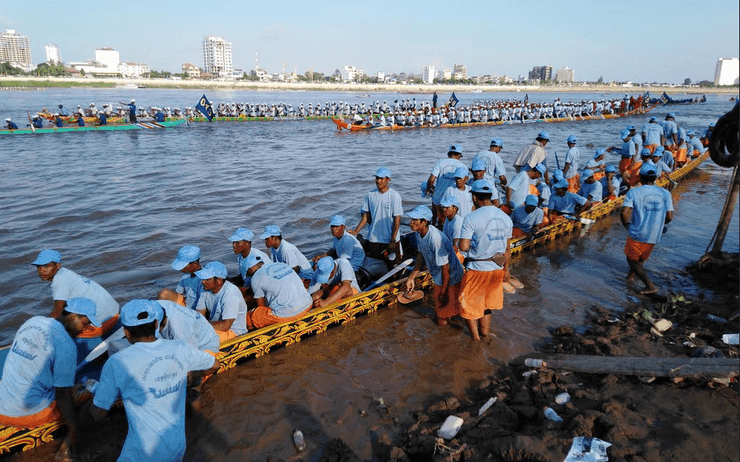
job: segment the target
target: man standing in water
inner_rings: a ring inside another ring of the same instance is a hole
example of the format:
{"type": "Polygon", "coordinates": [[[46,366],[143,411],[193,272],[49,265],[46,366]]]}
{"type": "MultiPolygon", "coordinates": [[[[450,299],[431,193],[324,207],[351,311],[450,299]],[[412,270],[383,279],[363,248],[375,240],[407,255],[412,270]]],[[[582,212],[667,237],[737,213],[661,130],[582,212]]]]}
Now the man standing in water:
{"type": "Polygon", "coordinates": [[[467,215],[463,221],[459,249],[464,252],[468,252],[466,273],[462,278],[460,300],[460,315],[465,319],[474,340],[480,340],[480,336],[489,334],[491,321],[491,311],[503,309],[503,282],[508,274],[510,251],[509,241],[512,236],[513,227],[511,219],[492,203],[493,184],[486,180],[476,180],[472,186],[473,203],[477,209],[467,215]]]}
{"type": "Polygon", "coordinates": [[[657,293],[657,289],[645,270],[644,263],[649,257],[654,246],[659,243],[664,226],[672,220],[674,210],[670,193],[665,189],[655,186],[656,170],[654,166],[649,164],[644,164],[640,171],[640,186],[630,189],[625,197],[624,203],[621,211],[621,221],[629,234],[625,247],[625,252],[630,269],[627,280],[631,282],[636,274],[643,281],[646,287],[639,294],[646,295],[657,293]]]}

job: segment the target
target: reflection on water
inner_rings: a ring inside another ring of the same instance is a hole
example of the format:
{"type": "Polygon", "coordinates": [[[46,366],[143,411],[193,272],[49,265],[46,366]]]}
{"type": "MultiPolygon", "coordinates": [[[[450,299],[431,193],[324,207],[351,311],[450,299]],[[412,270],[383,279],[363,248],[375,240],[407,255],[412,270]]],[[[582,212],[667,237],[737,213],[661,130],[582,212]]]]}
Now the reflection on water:
{"type": "MultiPolygon", "coordinates": [[[[534,139],[538,131],[547,127],[553,140],[547,150],[563,159],[568,134],[578,135],[583,163],[592,152],[585,144],[603,147],[619,144],[618,131],[628,124],[642,125],[648,117],[622,120],[399,132],[337,133],[330,121],[196,124],[171,130],[0,137],[3,212],[0,224],[0,344],[8,344],[23,321],[32,315],[48,314],[51,304],[50,290],[29,264],[41,248],[59,248],[68,267],[103,284],[120,302],[154,295],[159,288],[176,284],[179,275],[168,267],[179,246],[190,243],[202,246],[202,261],[222,260],[234,274],[237,268],[228,238],[237,226],[248,226],[256,233],[269,224],[280,224],[286,238],[310,255],[330,247],[329,216],[344,213],[351,225],[357,222],[363,195],[373,187],[372,174],[380,164],[393,170],[392,186],[401,193],[406,210],[424,202],[417,188],[450,144],[462,144],[466,163],[495,136],[504,139],[503,159],[509,167],[519,150],[534,139]]],[[[473,379],[484,377],[493,363],[522,355],[552,327],[563,323],[578,324],[589,305],[628,310],[637,300],[624,281],[628,269],[623,253],[625,233],[615,214],[593,225],[583,236],[575,234],[514,258],[512,271],[527,287],[505,300],[505,310],[494,315],[494,335],[477,344],[470,341],[461,321],[444,328],[436,327],[429,304],[388,308],[245,364],[208,382],[203,413],[224,443],[215,444],[203,435],[189,451],[216,460],[264,460],[269,454],[289,461],[295,454],[290,436],[295,427],[304,431],[312,460],[327,440],[341,436],[362,459],[372,459],[390,436],[400,431],[391,418],[410,423],[409,411],[422,405],[428,395],[443,392],[463,393],[473,379]],[[378,412],[375,398],[383,398],[390,409],[389,416],[378,412]]],[[[702,255],[716,226],[731,172],[709,163],[673,191],[676,218],[646,266],[657,284],[664,289],[702,294],[682,269],[702,255]]],[[[113,90],[49,90],[41,92],[11,92],[0,101],[0,112],[20,119],[28,108],[123,100],[135,96],[140,105],[192,106],[202,92],[185,90],[117,91],[113,90]]],[[[708,104],[672,108],[680,124],[699,131],[732,107],[723,97],[708,97],[708,104]]],[[[295,105],[355,98],[347,93],[231,92],[231,101],[285,101],[295,105]]],[[[737,211],[724,248],[738,251],[737,211]]],[[[535,95],[530,100],[575,99],[577,94],[535,95]]],[[[480,96],[509,98],[514,95],[463,95],[463,103],[480,96]]],[[[226,97],[216,91],[208,97],[217,103],[226,97]]],[[[389,102],[403,95],[377,95],[389,102]]]]}

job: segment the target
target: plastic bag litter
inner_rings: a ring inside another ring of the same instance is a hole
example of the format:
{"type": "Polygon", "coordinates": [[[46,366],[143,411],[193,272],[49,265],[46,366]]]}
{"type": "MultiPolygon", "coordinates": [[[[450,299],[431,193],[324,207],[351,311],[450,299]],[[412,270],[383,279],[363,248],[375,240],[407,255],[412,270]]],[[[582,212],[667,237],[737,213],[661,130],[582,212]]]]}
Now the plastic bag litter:
{"type": "Polygon", "coordinates": [[[607,453],[607,449],[612,444],[596,438],[590,437],[575,437],[571,447],[564,461],[565,462],[604,462],[608,461],[607,453]]]}

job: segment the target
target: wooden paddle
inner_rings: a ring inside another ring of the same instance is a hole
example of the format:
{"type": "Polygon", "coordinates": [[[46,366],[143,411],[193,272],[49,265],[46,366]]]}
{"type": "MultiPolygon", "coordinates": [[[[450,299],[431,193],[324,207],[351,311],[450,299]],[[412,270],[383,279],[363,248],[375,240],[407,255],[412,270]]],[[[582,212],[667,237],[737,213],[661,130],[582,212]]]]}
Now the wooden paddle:
{"type": "Polygon", "coordinates": [[[366,292],[375,288],[382,284],[385,281],[399,272],[403,270],[413,263],[415,259],[411,258],[398,265],[365,289],[362,292],[366,292]]]}
{"type": "Polygon", "coordinates": [[[80,365],[78,365],[78,369],[101,356],[101,355],[107,351],[110,343],[112,341],[124,338],[124,327],[122,327],[116,331],[94,348],[88,355],[80,365]]]}

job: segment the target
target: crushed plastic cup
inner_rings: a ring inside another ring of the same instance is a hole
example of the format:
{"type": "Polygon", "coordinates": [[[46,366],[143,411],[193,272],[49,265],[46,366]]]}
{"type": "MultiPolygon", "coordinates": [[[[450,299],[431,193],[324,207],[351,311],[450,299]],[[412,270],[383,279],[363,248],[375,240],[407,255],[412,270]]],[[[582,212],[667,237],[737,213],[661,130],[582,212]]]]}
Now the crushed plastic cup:
{"type": "Polygon", "coordinates": [[[463,419],[456,416],[451,415],[445,420],[438,432],[438,436],[444,439],[449,440],[455,437],[459,431],[463,423],[463,419]]]}
{"type": "Polygon", "coordinates": [[[560,394],[555,397],[555,402],[560,405],[563,405],[569,402],[571,397],[567,392],[565,392],[560,394]]]}
{"type": "Polygon", "coordinates": [[[722,336],[722,340],[725,344],[732,345],[738,345],[740,340],[740,336],[737,332],[733,334],[725,334],[722,336]]]}

